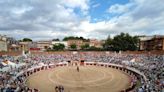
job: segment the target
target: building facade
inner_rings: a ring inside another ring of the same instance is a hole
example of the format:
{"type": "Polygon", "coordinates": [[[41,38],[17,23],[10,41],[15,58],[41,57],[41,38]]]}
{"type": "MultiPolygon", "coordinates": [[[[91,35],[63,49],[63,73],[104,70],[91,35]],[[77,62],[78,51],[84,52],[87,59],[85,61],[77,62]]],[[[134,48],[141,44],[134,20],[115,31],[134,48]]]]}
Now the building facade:
{"type": "Polygon", "coordinates": [[[139,46],[140,50],[164,50],[164,36],[158,35],[153,35],[155,36],[149,36],[139,37],[140,39],[139,45],[140,44],[139,46]]]}
{"type": "Polygon", "coordinates": [[[51,41],[38,41],[37,44],[37,48],[38,48],[43,51],[47,50],[49,47],[50,49],[51,41]]]}
{"type": "Polygon", "coordinates": [[[28,51],[29,51],[30,47],[30,45],[33,43],[31,42],[19,42],[19,43],[21,50],[28,51]]]}
{"type": "Polygon", "coordinates": [[[0,51],[18,51],[19,49],[19,44],[18,46],[19,42],[17,40],[11,37],[7,37],[6,35],[0,35],[0,51]]]}
{"type": "Polygon", "coordinates": [[[0,40],[0,51],[7,51],[7,42],[2,40],[0,40]]]}
{"type": "Polygon", "coordinates": [[[19,41],[18,41],[12,37],[8,37],[7,39],[8,51],[20,51],[21,50],[19,45],[19,41]]]}
{"type": "Polygon", "coordinates": [[[103,41],[100,41],[96,39],[90,39],[90,46],[93,46],[97,48],[102,48],[103,46],[102,47],[103,41]]]}
{"type": "Polygon", "coordinates": [[[67,41],[68,47],[68,49],[71,49],[71,45],[75,44],[77,46],[77,50],[80,50],[82,45],[83,45],[83,40],[78,39],[74,39],[74,40],[71,39],[67,41]]]}
{"type": "Polygon", "coordinates": [[[5,36],[0,35],[0,51],[7,51],[7,37],[5,36]]]}

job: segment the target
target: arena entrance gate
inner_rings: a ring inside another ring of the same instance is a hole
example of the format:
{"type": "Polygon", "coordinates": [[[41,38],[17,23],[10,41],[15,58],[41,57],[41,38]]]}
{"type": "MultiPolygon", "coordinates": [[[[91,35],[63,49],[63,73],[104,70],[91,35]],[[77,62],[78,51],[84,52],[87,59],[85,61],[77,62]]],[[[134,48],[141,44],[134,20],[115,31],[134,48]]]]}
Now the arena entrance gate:
{"type": "Polygon", "coordinates": [[[80,66],[81,64],[83,67],[84,63],[84,60],[81,60],[80,62],[80,66]]]}
{"type": "Polygon", "coordinates": [[[80,64],[80,62],[78,61],[71,61],[71,65],[74,66],[79,66],[80,64]]]}

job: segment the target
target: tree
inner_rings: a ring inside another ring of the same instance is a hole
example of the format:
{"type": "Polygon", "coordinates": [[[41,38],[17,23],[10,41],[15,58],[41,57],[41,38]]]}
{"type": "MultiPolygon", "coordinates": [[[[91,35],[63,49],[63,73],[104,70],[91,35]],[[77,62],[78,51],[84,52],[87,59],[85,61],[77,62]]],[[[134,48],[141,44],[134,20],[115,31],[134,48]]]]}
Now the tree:
{"type": "Polygon", "coordinates": [[[52,41],[60,41],[58,38],[56,39],[52,39],[52,41]]]}
{"type": "Polygon", "coordinates": [[[135,37],[129,35],[128,33],[122,33],[120,34],[113,37],[115,38],[111,39],[112,38],[108,37],[104,45],[103,46],[107,49],[105,50],[120,51],[120,50],[123,51],[127,51],[128,50],[133,51],[138,49],[137,45],[138,45],[139,40],[137,36],[133,36],[135,37]]]}
{"type": "Polygon", "coordinates": [[[68,36],[70,37],[66,37],[62,40],[64,41],[73,40],[78,40],[89,41],[89,39],[86,39],[82,37],[80,37],[68,36]]]}
{"type": "Polygon", "coordinates": [[[65,41],[72,39],[71,40],[75,39],[76,38],[72,36],[68,37],[66,37],[62,40],[65,41]]]}
{"type": "Polygon", "coordinates": [[[77,45],[75,44],[71,44],[70,47],[72,50],[76,50],[77,49],[77,45]]]}
{"type": "Polygon", "coordinates": [[[103,43],[103,48],[107,50],[112,50],[112,40],[110,36],[108,36],[108,37],[104,44],[103,43]]]}
{"type": "Polygon", "coordinates": [[[84,50],[90,49],[88,48],[90,47],[89,44],[83,44],[85,45],[81,45],[81,49],[84,50]]]}
{"type": "Polygon", "coordinates": [[[60,43],[58,44],[53,45],[53,49],[58,51],[59,50],[64,50],[65,46],[66,45],[60,43]]]}
{"type": "Polygon", "coordinates": [[[32,39],[28,38],[25,38],[21,41],[26,42],[32,42],[32,39]]]}

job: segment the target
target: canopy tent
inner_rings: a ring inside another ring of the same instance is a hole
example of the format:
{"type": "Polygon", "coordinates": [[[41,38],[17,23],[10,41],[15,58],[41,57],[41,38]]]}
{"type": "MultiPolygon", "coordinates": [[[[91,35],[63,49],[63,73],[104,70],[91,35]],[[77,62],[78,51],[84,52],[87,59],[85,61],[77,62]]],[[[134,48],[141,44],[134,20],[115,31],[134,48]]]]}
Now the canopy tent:
{"type": "Polygon", "coordinates": [[[16,65],[16,64],[8,60],[5,60],[0,63],[4,66],[10,66],[15,67],[16,65]]]}
{"type": "Polygon", "coordinates": [[[137,62],[139,61],[135,59],[137,58],[134,58],[129,61],[127,60],[122,61],[123,64],[128,65],[138,65],[142,66],[145,65],[139,62],[137,62]]]}

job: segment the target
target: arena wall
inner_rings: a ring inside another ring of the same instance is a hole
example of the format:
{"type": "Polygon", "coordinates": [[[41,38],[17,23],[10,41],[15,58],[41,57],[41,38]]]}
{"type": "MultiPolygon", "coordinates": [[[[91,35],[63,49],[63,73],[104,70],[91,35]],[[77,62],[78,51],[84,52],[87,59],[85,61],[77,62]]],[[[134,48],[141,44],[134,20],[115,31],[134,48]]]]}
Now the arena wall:
{"type": "MultiPolygon", "coordinates": [[[[86,53],[104,53],[109,52],[109,54],[112,53],[116,53],[112,51],[55,51],[53,52],[30,52],[33,54],[67,54],[75,52],[77,52],[81,54],[86,53]]],[[[164,51],[121,51],[122,54],[141,54],[152,55],[150,54],[155,55],[153,54],[159,55],[163,55],[164,53],[164,51]]]]}
{"type": "Polygon", "coordinates": [[[19,51],[14,52],[16,51],[12,52],[0,52],[0,56],[4,55],[15,56],[22,55],[22,53],[23,52],[19,51]]]}
{"type": "MultiPolygon", "coordinates": [[[[152,54],[155,55],[153,54],[162,55],[164,54],[164,51],[123,51],[120,53],[125,54],[143,54],[150,55],[152,54]]],[[[56,51],[52,52],[31,52],[31,54],[68,54],[73,52],[75,51],[56,51]]],[[[22,51],[17,51],[15,52],[0,52],[0,56],[5,55],[15,56],[22,55],[22,51]]],[[[108,54],[113,53],[115,52],[107,51],[77,51],[77,52],[82,54],[85,53],[104,53],[108,52],[110,53],[108,54]]]]}

